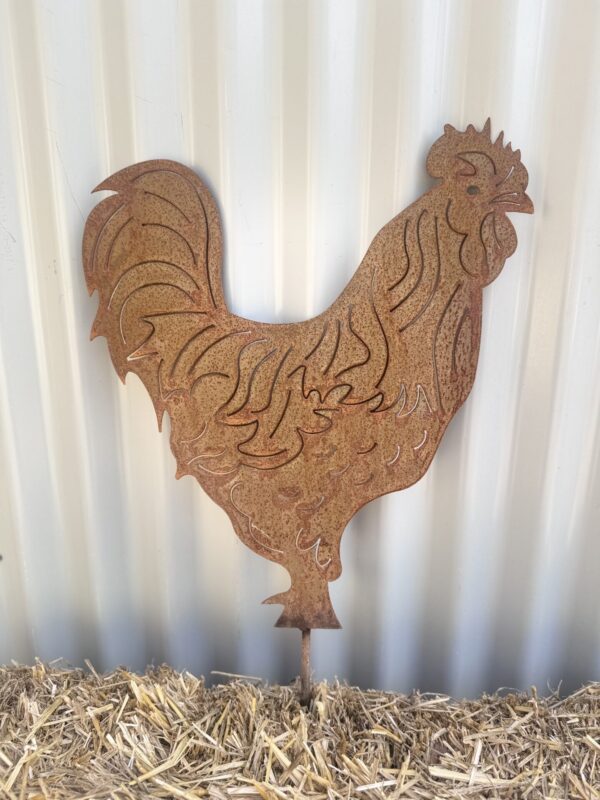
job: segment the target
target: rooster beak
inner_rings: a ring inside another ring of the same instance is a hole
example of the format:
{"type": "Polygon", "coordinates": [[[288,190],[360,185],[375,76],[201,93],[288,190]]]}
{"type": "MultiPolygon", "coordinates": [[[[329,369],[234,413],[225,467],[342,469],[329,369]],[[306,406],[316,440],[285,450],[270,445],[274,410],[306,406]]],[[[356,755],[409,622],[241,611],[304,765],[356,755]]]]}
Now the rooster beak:
{"type": "Polygon", "coordinates": [[[534,213],[534,208],[533,203],[529,196],[524,192],[508,192],[497,196],[492,199],[492,203],[500,209],[506,212],[534,213]]]}
{"type": "Polygon", "coordinates": [[[531,214],[534,212],[534,206],[532,201],[530,197],[524,192],[523,192],[520,200],[519,205],[515,210],[519,212],[531,214]]]}

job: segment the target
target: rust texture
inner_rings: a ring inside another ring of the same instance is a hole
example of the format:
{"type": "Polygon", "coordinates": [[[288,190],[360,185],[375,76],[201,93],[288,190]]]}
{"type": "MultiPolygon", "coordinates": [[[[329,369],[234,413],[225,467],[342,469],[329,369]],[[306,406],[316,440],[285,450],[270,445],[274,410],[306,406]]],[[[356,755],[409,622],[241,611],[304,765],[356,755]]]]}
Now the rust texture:
{"type": "Polygon", "coordinates": [[[340,627],[329,597],[328,583],[341,575],[340,541],[347,523],[362,505],[386,493],[407,488],[426,473],[447,426],[472,389],[479,353],[483,287],[495,279],[518,243],[506,211],[534,211],[526,190],[528,177],[517,150],[491,139],[489,119],[481,132],[470,125],[461,133],[448,124],[429,152],[426,166],[436,185],[380,229],[347,287],[328,309],[313,319],[291,324],[268,324],[241,318],[228,311],[222,288],[222,231],[216,203],[203,181],[189,168],[168,160],[146,161],[119,171],[96,188],[115,192],[91,211],[84,232],[83,258],[88,290],[99,294],[99,305],[91,336],[106,336],[114,366],[122,381],[130,370],[140,376],[152,399],[160,427],[165,411],[171,419],[171,445],[177,464],[177,476],[192,475],[229,516],[238,537],[255,552],[285,567],[292,578],[289,590],[264,601],[284,605],[277,625],[302,629],[340,627]]]}

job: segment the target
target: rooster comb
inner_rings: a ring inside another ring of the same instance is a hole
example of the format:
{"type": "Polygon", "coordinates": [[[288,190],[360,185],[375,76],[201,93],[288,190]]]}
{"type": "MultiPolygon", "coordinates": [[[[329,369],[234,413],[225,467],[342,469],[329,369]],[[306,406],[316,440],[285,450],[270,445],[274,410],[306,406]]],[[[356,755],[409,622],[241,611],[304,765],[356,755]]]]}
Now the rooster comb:
{"type": "Polygon", "coordinates": [[[433,178],[445,178],[455,174],[458,166],[465,168],[467,163],[474,169],[488,169],[499,176],[505,175],[512,171],[512,174],[519,177],[524,188],[527,184],[527,172],[521,162],[520,150],[513,150],[510,142],[504,145],[504,134],[502,130],[494,142],[491,137],[491,121],[488,117],[481,131],[477,131],[473,125],[469,124],[465,131],[458,131],[451,124],[444,125],[444,133],[431,147],[427,161],[427,170],[433,178]]]}

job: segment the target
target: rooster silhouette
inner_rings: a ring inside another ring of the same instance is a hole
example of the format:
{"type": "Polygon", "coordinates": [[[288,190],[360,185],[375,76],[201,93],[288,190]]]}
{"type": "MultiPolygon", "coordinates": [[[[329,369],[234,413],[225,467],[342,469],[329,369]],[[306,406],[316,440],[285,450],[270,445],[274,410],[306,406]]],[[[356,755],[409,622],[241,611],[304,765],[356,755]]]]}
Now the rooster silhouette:
{"type": "Polygon", "coordinates": [[[106,336],[115,369],[123,381],[130,370],[143,381],[152,399],[160,426],[165,410],[171,419],[171,447],[177,463],[177,476],[192,475],[229,516],[239,538],[255,552],[286,567],[292,580],[289,590],[264,601],[285,606],[276,625],[304,629],[340,627],[330,600],[328,584],[341,574],[340,541],[346,525],[361,506],[383,494],[407,488],[425,474],[449,422],[469,394],[474,381],[480,342],[483,287],[495,279],[518,243],[506,211],[533,212],[533,204],[525,192],[529,178],[517,151],[503,145],[503,133],[492,143],[489,119],[481,132],[469,125],[463,133],[448,124],[429,152],[426,168],[436,184],[377,233],[349,284],[327,310],[310,320],[287,324],[268,324],[245,319],[228,311],[222,288],[222,233],[216,204],[205,184],[187,167],[169,160],[146,161],[118,171],[96,188],[115,192],[92,209],[84,229],[83,260],[89,292],[99,291],[99,305],[91,336],[106,336]]]}

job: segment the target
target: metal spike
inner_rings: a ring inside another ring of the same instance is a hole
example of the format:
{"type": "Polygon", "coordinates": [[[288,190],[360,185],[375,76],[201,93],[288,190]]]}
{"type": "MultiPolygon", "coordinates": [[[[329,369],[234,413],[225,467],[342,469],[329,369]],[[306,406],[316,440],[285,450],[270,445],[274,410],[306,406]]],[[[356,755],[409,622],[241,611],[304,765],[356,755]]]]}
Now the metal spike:
{"type": "Polygon", "coordinates": [[[488,117],[484,125],[482,132],[484,134],[491,138],[491,121],[490,117],[488,117]]]}
{"type": "Polygon", "coordinates": [[[504,133],[505,132],[501,131],[498,136],[495,143],[496,146],[500,146],[500,148],[503,144],[503,139],[504,133]]]}

